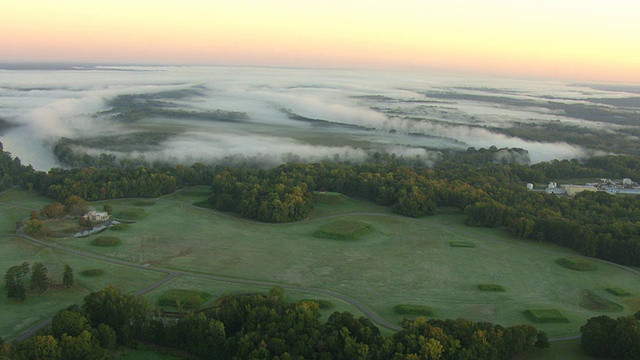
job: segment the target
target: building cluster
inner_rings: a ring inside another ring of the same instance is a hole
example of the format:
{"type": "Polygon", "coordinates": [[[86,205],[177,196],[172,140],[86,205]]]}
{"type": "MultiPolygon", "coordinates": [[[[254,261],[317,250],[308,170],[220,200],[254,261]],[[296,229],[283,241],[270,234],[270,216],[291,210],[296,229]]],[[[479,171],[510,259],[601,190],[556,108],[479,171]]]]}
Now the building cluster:
{"type": "MultiPolygon", "coordinates": [[[[600,179],[601,181],[597,183],[589,183],[582,185],[572,185],[574,184],[559,185],[555,182],[550,182],[544,191],[549,194],[573,196],[584,191],[603,191],[612,194],[619,194],[640,195],[640,185],[629,178],[620,180],[604,179],[600,179]]],[[[530,190],[534,190],[533,184],[527,184],[527,188],[530,190]]]]}

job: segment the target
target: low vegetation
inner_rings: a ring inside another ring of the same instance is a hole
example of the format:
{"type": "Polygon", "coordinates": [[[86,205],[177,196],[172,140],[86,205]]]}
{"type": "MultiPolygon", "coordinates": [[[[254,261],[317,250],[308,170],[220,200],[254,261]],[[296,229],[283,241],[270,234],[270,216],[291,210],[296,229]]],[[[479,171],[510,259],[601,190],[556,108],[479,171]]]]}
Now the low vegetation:
{"type": "Polygon", "coordinates": [[[579,271],[594,271],[598,268],[596,264],[591,261],[585,259],[569,257],[564,257],[556,260],[556,263],[566,268],[579,271]]]}
{"type": "Polygon", "coordinates": [[[206,292],[196,290],[180,289],[170,289],[160,296],[157,302],[158,306],[173,307],[184,310],[196,310],[200,308],[200,306],[212,297],[212,295],[206,292]]]}
{"type": "Polygon", "coordinates": [[[618,312],[623,310],[622,306],[603,297],[590,290],[584,289],[579,292],[579,305],[584,308],[592,311],[599,312],[618,312]]]}
{"type": "Polygon", "coordinates": [[[373,227],[366,223],[354,220],[338,220],[325,225],[313,234],[315,237],[328,239],[347,240],[351,240],[356,239],[367,233],[373,231],[373,227]]]}
{"type": "Polygon", "coordinates": [[[304,300],[300,300],[300,302],[313,302],[318,304],[319,308],[325,310],[333,307],[333,304],[329,301],[325,300],[311,299],[302,299],[304,300]]]}
{"type": "Polygon", "coordinates": [[[605,290],[610,293],[617,296],[624,297],[631,296],[631,293],[630,293],[624,289],[619,287],[609,287],[611,288],[606,288],[605,290]]]}
{"type": "Polygon", "coordinates": [[[397,314],[406,315],[431,316],[435,314],[431,307],[424,305],[401,304],[394,306],[394,310],[397,314]]]}
{"type": "Polygon", "coordinates": [[[570,322],[559,310],[555,309],[535,309],[533,310],[529,309],[524,312],[524,315],[531,321],[535,323],[566,323],[570,322]]]}
{"type": "Polygon", "coordinates": [[[472,248],[476,247],[474,246],[476,245],[472,242],[466,241],[453,241],[449,243],[450,247],[472,248]]]}
{"type": "Polygon", "coordinates": [[[95,246],[104,247],[112,247],[120,245],[122,242],[120,238],[111,236],[102,236],[97,238],[96,238],[91,241],[91,245],[95,246]]]}
{"type": "Polygon", "coordinates": [[[134,202],[133,205],[138,206],[150,206],[155,205],[155,201],[142,200],[138,200],[134,202]]]}
{"type": "Polygon", "coordinates": [[[493,284],[481,284],[477,286],[481,291],[496,292],[505,292],[506,290],[501,285],[493,284]]]}

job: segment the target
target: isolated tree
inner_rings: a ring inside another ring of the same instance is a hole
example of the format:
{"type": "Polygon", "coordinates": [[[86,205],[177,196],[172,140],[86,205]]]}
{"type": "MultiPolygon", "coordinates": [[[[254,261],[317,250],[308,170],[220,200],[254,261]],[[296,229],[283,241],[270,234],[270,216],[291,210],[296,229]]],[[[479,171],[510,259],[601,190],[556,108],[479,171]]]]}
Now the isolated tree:
{"type": "Polygon", "coordinates": [[[65,207],[61,203],[57,202],[46,206],[41,210],[41,214],[45,217],[50,219],[54,219],[63,217],[66,213],[66,211],[65,207]]]}
{"type": "Polygon", "coordinates": [[[73,270],[69,265],[65,265],[63,275],[63,285],[66,287],[70,287],[74,285],[74,279],[73,270]]]}
{"type": "Polygon", "coordinates": [[[31,280],[31,284],[30,286],[31,290],[36,290],[40,292],[45,292],[48,286],[47,281],[48,280],[47,273],[47,269],[41,262],[35,262],[32,269],[31,280]]]}
{"type": "Polygon", "coordinates": [[[109,214],[112,214],[113,213],[113,209],[109,204],[105,204],[103,207],[103,211],[109,214]]]}

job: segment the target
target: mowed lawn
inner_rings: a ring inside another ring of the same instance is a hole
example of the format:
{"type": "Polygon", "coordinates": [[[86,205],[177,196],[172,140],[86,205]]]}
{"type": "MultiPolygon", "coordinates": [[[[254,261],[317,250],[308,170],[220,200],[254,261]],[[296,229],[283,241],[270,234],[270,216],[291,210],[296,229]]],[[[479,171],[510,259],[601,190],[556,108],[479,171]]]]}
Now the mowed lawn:
{"type": "MultiPolygon", "coordinates": [[[[83,239],[56,239],[61,244],[139,263],[237,278],[259,280],[334,290],[354,298],[389,320],[400,323],[402,316],[394,313],[393,307],[398,304],[430,305],[438,318],[465,318],[508,325],[530,322],[522,312],[532,309],[557,309],[571,321],[563,324],[532,324],[554,336],[576,334],[588,318],[602,314],[579,307],[579,291],[586,289],[624,306],[623,312],[607,314],[611,316],[629,315],[638,310],[640,276],[611,265],[599,263],[597,271],[583,272],[567,269],[557,264],[556,259],[576,253],[560,247],[513,239],[500,230],[466,227],[461,215],[445,215],[415,219],[395,216],[386,209],[370,203],[352,200],[320,205],[311,219],[291,224],[262,224],[192,206],[191,202],[205,198],[206,192],[200,188],[159,200],[152,205],[142,206],[147,216],[122,231],[107,231],[106,235],[120,237],[122,244],[115,247],[94,247],[89,244],[97,235],[83,239]],[[352,219],[372,225],[373,231],[356,240],[333,240],[314,237],[313,233],[323,226],[339,219],[352,219]],[[506,292],[484,292],[477,289],[479,284],[496,284],[505,288],[506,292]],[[632,293],[630,298],[617,297],[604,290],[611,287],[620,287],[632,293]],[[450,242],[472,242],[476,247],[451,247],[450,242]],[[348,215],[352,212],[377,212],[381,214],[348,215]]],[[[135,200],[119,200],[107,202],[117,211],[136,207],[135,200]]],[[[101,209],[104,201],[93,205],[101,209]]]]}

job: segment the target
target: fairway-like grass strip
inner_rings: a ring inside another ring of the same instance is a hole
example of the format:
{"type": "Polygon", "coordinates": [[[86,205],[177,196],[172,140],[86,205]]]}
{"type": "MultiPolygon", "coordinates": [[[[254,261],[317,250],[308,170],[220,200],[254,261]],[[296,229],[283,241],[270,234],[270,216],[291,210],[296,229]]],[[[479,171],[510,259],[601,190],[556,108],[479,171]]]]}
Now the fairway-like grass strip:
{"type": "Polygon", "coordinates": [[[129,227],[129,225],[127,224],[116,224],[109,227],[109,230],[116,231],[123,231],[128,229],[129,227]]]}
{"type": "Polygon", "coordinates": [[[327,224],[312,234],[316,237],[328,239],[347,240],[355,239],[369,232],[373,231],[373,227],[366,223],[353,220],[340,220],[327,224]]]}
{"type": "Polygon", "coordinates": [[[475,246],[475,244],[471,242],[467,241],[452,241],[449,243],[450,247],[469,248],[474,248],[475,246]]]}
{"type": "Polygon", "coordinates": [[[155,205],[155,201],[143,200],[138,200],[134,202],[133,201],[133,205],[138,206],[150,206],[155,205]]]}
{"type": "Polygon", "coordinates": [[[585,309],[597,312],[618,312],[623,310],[622,306],[603,297],[590,290],[584,289],[579,292],[579,305],[585,309]]]}
{"type": "Polygon", "coordinates": [[[433,316],[434,312],[430,306],[423,305],[399,304],[394,306],[394,310],[397,314],[406,315],[412,315],[433,316]]]}
{"type": "Polygon", "coordinates": [[[104,274],[104,270],[102,269],[86,269],[81,272],[81,275],[89,277],[93,277],[102,275],[104,274]]]}
{"type": "Polygon", "coordinates": [[[597,265],[591,261],[585,259],[579,258],[574,258],[564,257],[556,260],[556,263],[566,268],[579,271],[594,271],[598,269],[597,265]]]}
{"type": "Polygon", "coordinates": [[[197,309],[213,296],[209,293],[197,290],[179,289],[170,289],[160,296],[158,300],[158,305],[162,306],[180,308],[186,310],[192,310],[197,309]]]}
{"type": "Polygon", "coordinates": [[[506,291],[505,288],[500,285],[494,284],[482,284],[478,285],[478,287],[481,291],[494,292],[504,292],[506,291]]]}
{"type": "Polygon", "coordinates": [[[352,200],[346,196],[340,193],[332,192],[324,192],[316,191],[312,194],[314,194],[314,199],[316,203],[323,203],[331,205],[336,205],[343,204],[347,202],[352,200]]]}
{"type": "Polygon", "coordinates": [[[121,240],[120,238],[111,236],[104,236],[93,239],[91,242],[92,247],[93,246],[106,247],[112,247],[120,245],[122,241],[121,240]]]}
{"type": "Polygon", "coordinates": [[[537,323],[570,323],[569,319],[564,316],[559,310],[555,309],[539,309],[531,310],[532,309],[524,311],[524,315],[531,321],[537,323]]]}
{"type": "Polygon", "coordinates": [[[114,213],[114,218],[118,219],[127,220],[138,220],[142,219],[147,216],[147,214],[143,208],[128,208],[130,209],[125,209],[115,214],[114,213]]]}
{"type": "Polygon", "coordinates": [[[319,305],[319,309],[328,309],[333,307],[333,304],[329,301],[325,300],[311,299],[303,299],[299,301],[302,302],[314,302],[318,304],[319,305]]]}
{"type": "Polygon", "coordinates": [[[631,293],[630,293],[624,289],[617,287],[611,287],[604,289],[608,292],[614,295],[622,297],[631,296],[631,293]]]}

